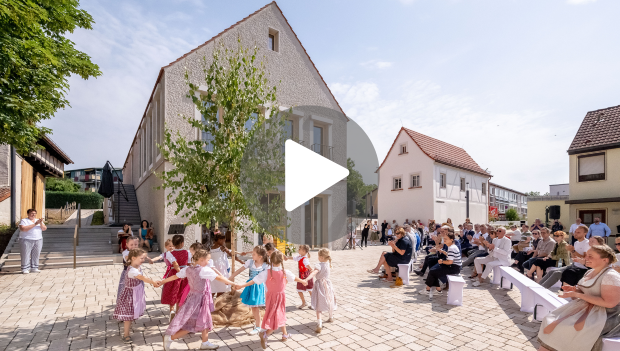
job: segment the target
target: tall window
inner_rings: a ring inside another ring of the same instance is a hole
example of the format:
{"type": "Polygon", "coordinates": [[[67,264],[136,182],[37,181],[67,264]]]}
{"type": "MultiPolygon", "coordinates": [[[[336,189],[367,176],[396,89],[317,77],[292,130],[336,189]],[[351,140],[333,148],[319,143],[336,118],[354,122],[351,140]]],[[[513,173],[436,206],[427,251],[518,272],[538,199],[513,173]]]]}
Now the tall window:
{"type": "Polygon", "coordinates": [[[442,173],[440,175],[440,188],[446,188],[446,174],[442,173]]]}
{"type": "Polygon", "coordinates": [[[269,28],[267,42],[268,40],[268,49],[271,51],[279,52],[279,33],[276,29],[269,28]]]}
{"type": "Polygon", "coordinates": [[[285,123],[285,127],[286,139],[293,139],[293,134],[294,136],[293,129],[293,121],[291,120],[286,120],[285,123]]]}
{"type": "Polygon", "coordinates": [[[400,154],[406,154],[407,152],[407,144],[401,144],[400,147],[400,154]]]}
{"type": "Polygon", "coordinates": [[[420,176],[419,174],[417,175],[412,175],[411,178],[411,187],[419,187],[421,186],[420,181],[420,176]]]}
{"type": "Polygon", "coordinates": [[[394,178],[393,179],[393,189],[396,190],[402,189],[402,178],[400,177],[396,177],[394,178]]]}
{"type": "Polygon", "coordinates": [[[460,178],[460,191],[465,191],[466,185],[465,178],[460,178]]]}
{"type": "Polygon", "coordinates": [[[578,157],[578,181],[580,182],[600,180],[605,180],[605,153],[596,153],[598,154],[593,154],[581,156],[578,157]]]}
{"type": "Polygon", "coordinates": [[[275,51],[275,36],[273,34],[269,34],[268,37],[268,46],[269,50],[274,51],[275,51]]]}
{"type": "MultiPolygon", "coordinates": [[[[201,135],[201,139],[204,143],[203,147],[205,151],[213,152],[213,142],[214,138],[211,132],[206,131],[202,130],[201,135]]],[[[219,108],[216,114],[216,117],[218,121],[216,125],[216,129],[217,128],[219,124],[220,114],[219,108]]],[[[202,116],[202,123],[204,124],[208,123],[205,118],[203,114],[202,116]]],[[[208,103],[205,103],[205,107],[209,108],[212,104],[208,103]]]]}
{"type": "Polygon", "coordinates": [[[481,187],[482,195],[486,195],[486,183],[482,183],[482,189],[481,187]]]}

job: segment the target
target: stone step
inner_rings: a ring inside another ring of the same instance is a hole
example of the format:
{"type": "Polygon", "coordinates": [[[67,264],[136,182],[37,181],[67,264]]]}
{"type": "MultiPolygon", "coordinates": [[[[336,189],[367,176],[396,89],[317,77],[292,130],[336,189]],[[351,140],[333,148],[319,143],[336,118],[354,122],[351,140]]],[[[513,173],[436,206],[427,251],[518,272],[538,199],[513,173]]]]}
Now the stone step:
{"type": "MultiPolygon", "coordinates": [[[[54,252],[42,252],[40,258],[41,259],[62,258],[73,257],[73,251],[56,251],[54,252]]],[[[88,251],[90,252],[77,251],[77,255],[81,257],[111,257],[117,254],[110,251],[88,251]]],[[[9,253],[7,256],[7,260],[20,260],[20,253],[9,253]]]]}
{"type": "MultiPolygon", "coordinates": [[[[111,259],[104,259],[102,260],[91,260],[78,262],[75,266],[81,267],[98,266],[109,265],[115,262],[111,259]]],[[[48,269],[69,268],[73,268],[73,261],[69,262],[57,263],[40,263],[39,268],[41,270],[48,269]]],[[[20,264],[16,264],[14,265],[6,265],[2,266],[2,272],[18,272],[22,269],[20,264]]]]}
{"type": "MultiPolygon", "coordinates": [[[[50,263],[73,263],[73,255],[70,256],[44,257],[40,257],[40,264],[43,263],[47,264],[50,263]]],[[[114,256],[110,254],[106,255],[76,255],[77,262],[100,260],[110,260],[114,261],[114,256]]],[[[14,258],[10,258],[5,261],[5,265],[18,265],[21,263],[21,259],[18,257],[14,258]]]]}

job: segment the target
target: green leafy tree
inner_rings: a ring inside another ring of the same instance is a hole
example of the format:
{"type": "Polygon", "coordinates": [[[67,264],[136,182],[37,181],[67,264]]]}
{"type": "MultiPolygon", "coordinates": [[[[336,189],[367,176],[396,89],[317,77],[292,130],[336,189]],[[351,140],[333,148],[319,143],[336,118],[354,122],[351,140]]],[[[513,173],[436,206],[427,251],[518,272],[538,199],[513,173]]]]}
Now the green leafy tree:
{"type": "Polygon", "coordinates": [[[266,210],[260,204],[260,199],[270,192],[277,192],[276,186],[284,184],[284,161],[282,149],[284,141],[284,114],[280,112],[276,97],[276,87],[269,85],[264,63],[257,60],[258,47],[251,50],[242,47],[239,40],[237,49],[233,50],[219,46],[214,52],[209,66],[204,58],[204,81],[199,84],[190,82],[188,72],[184,75],[189,91],[188,96],[203,116],[202,121],[190,116],[182,116],[191,126],[198,129],[207,137],[199,140],[189,139],[166,128],[164,142],[160,147],[164,156],[174,167],[169,171],[165,171],[159,175],[163,182],[162,188],[172,190],[167,198],[169,205],[175,205],[175,214],[184,216],[189,224],[211,224],[213,220],[228,223],[231,231],[233,254],[236,246],[235,241],[238,234],[250,231],[263,232],[281,236],[276,230],[278,224],[282,222],[283,199],[278,195],[266,210]],[[242,180],[251,184],[242,189],[242,180]],[[257,213],[262,210],[269,213],[265,216],[257,213]],[[271,106],[266,110],[261,110],[261,106],[271,106]],[[251,169],[242,174],[242,163],[244,169],[251,169]],[[255,202],[246,200],[255,197],[255,202]]]}
{"type": "Polygon", "coordinates": [[[71,192],[80,192],[81,188],[80,184],[76,183],[72,180],[68,178],[47,178],[46,181],[45,187],[47,191],[71,192]]]}
{"type": "Polygon", "coordinates": [[[509,221],[515,221],[520,219],[520,217],[516,209],[512,208],[509,208],[505,213],[506,219],[509,221]]]}
{"type": "Polygon", "coordinates": [[[93,63],[88,55],[76,49],[74,43],[64,36],[68,33],[73,33],[76,28],[92,29],[93,19],[87,12],[78,8],[79,1],[75,0],[40,1],[24,0],[5,0],[0,2],[0,144],[11,144],[22,154],[36,149],[39,136],[43,133],[51,133],[51,130],[37,125],[41,121],[52,117],[56,111],[68,107],[69,103],[65,96],[69,88],[68,79],[70,75],[75,74],[85,79],[101,75],[99,67],[93,63]]]}
{"type": "Polygon", "coordinates": [[[376,184],[365,184],[361,173],[355,169],[355,162],[351,158],[347,158],[347,169],[349,170],[349,174],[347,178],[347,206],[350,206],[351,200],[355,200],[356,204],[355,212],[355,216],[364,216],[370,211],[366,207],[366,201],[361,198],[371,191],[376,188],[376,184]]]}

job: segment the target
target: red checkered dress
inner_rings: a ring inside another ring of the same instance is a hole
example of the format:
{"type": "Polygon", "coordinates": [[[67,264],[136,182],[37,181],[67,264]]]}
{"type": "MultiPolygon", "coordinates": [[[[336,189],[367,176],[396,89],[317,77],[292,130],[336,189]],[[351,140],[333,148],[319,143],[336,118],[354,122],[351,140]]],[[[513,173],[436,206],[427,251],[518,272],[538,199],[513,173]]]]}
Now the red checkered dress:
{"type": "MultiPolygon", "coordinates": [[[[144,311],[143,305],[146,301],[134,301],[134,289],[145,282],[138,279],[127,277],[124,283],[123,289],[118,297],[116,306],[113,314],[113,318],[122,321],[132,321],[136,319],[135,312],[136,309],[144,311]]],[[[142,300],[146,299],[142,295],[142,300]]]]}
{"type": "MultiPolygon", "coordinates": [[[[174,305],[180,302],[183,290],[184,290],[188,283],[186,278],[182,278],[164,284],[162,291],[161,303],[167,305],[174,305]]],[[[185,250],[175,250],[170,253],[175,257],[177,263],[181,269],[187,267],[188,263],[189,255],[189,251],[185,250]]],[[[167,273],[164,277],[164,279],[176,274],[176,270],[172,268],[167,273]]]]}

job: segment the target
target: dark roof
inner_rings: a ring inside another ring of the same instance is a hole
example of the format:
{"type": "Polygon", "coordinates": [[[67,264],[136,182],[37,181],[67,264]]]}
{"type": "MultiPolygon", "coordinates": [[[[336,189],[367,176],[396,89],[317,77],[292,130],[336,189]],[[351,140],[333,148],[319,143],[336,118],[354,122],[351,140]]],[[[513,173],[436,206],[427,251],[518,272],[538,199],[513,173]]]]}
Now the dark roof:
{"type": "Polygon", "coordinates": [[[72,164],[74,163],[68,156],[52,139],[45,135],[43,135],[39,140],[39,144],[47,149],[46,150],[56,157],[57,159],[61,161],[65,164],[72,164]]]}
{"type": "Polygon", "coordinates": [[[568,154],[573,154],[585,152],[601,150],[620,147],[620,105],[608,108],[591,111],[587,113],[568,150],[568,154]]]}
{"type": "MultiPolygon", "coordinates": [[[[348,121],[348,118],[344,112],[333,94],[312,60],[290,24],[275,1],[272,1],[229,27],[197,47],[189,52],[180,57],[176,60],[161,68],[157,78],[148,102],[139,125],[142,123],[142,119],[144,119],[148,110],[148,107],[151,102],[157,86],[163,74],[165,69],[180,61],[189,55],[195,52],[221,36],[238,25],[244,22],[248,19],[273,4],[280,13],[291,31],[297,40],[316,72],[336,103],[338,107],[348,121]]],[[[138,132],[136,132],[130,148],[135,144],[138,132]]],[[[129,158],[129,151],[123,166],[126,165],[129,158]]]]}
{"type": "MultiPolygon", "coordinates": [[[[406,128],[402,127],[393,143],[393,144],[388,153],[388,156],[402,130],[406,132],[421,150],[425,154],[436,162],[477,173],[485,176],[492,177],[489,173],[482,169],[464,149],[428,136],[422,134],[406,128]]],[[[384,160],[381,167],[385,161],[384,160]]]]}
{"type": "Polygon", "coordinates": [[[0,187],[0,202],[1,202],[9,198],[11,193],[10,188],[11,187],[0,187]]]}

